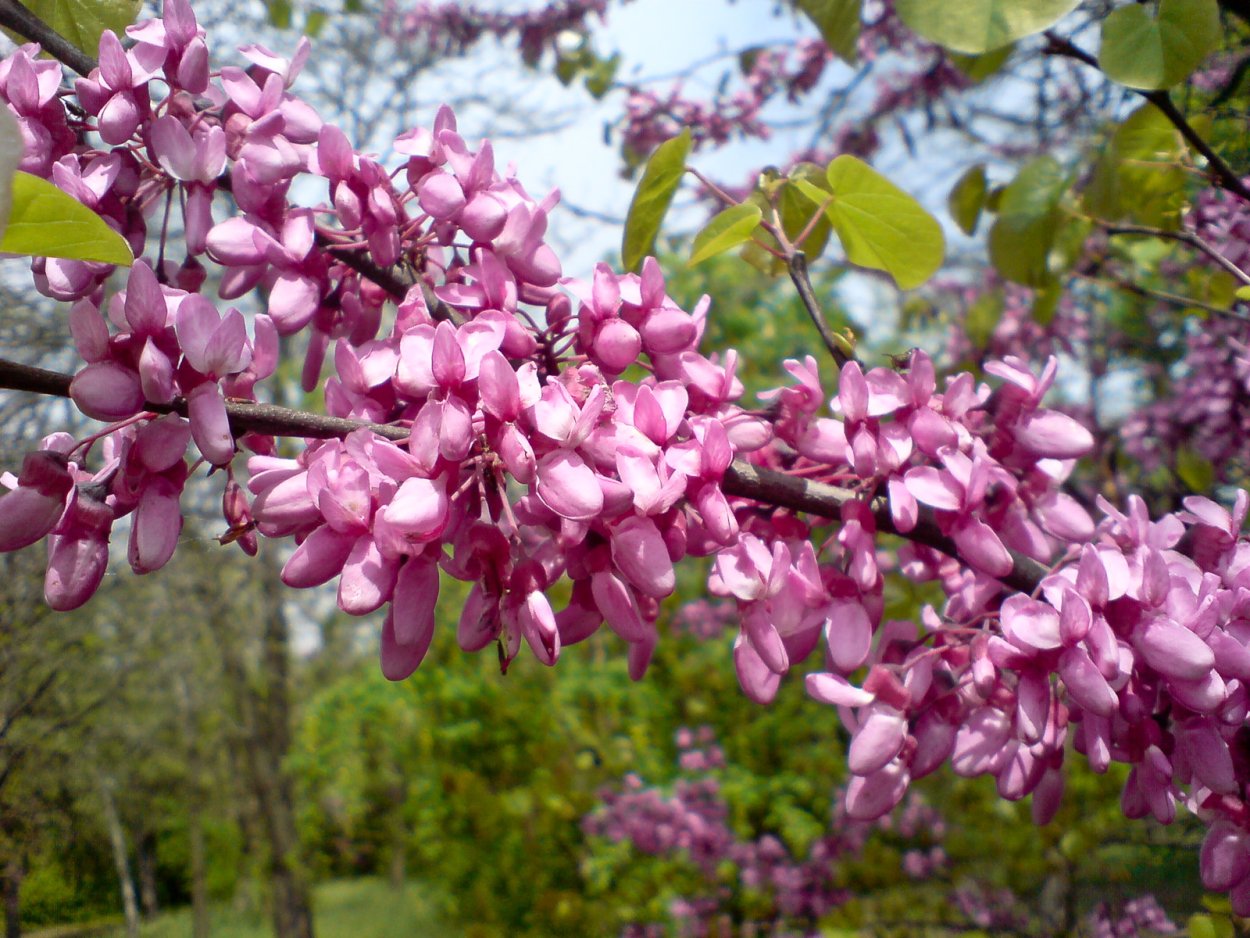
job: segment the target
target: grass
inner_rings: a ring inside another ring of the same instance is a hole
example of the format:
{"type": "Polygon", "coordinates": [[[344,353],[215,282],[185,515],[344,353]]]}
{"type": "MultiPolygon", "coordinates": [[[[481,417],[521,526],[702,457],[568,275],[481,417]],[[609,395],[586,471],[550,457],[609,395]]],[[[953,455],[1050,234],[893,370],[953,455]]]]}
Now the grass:
{"type": "MultiPolygon", "coordinates": [[[[402,891],[393,890],[383,879],[363,878],[328,882],[317,886],[314,897],[315,932],[318,938],[393,938],[397,936],[442,936],[450,934],[435,918],[423,886],[408,883],[402,891]]],[[[239,913],[224,904],[211,909],[211,935],[215,938],[272,938],[272,928],[263,913],[239,913]]],[[[191,910],[184,908],[160,916],[140,929],[142,938],[192,938],[191,910]]],[[[124,927],[100,933],[100,938],[124,938],[124,927]]]]}

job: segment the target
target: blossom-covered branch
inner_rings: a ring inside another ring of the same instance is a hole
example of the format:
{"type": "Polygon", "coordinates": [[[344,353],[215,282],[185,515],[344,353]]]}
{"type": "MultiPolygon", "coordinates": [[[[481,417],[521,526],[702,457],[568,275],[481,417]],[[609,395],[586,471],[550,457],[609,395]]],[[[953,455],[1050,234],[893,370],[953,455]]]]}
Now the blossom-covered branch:
{"type": "Polygon", "coordinates": [[[690,557],[710,557],[709,592],[734,600],[739,626],[733,656],[744,693],[767,704],[790,671],[818,650],[822,668],[806,676],[812,698],[840,708],[851,734],[846,810],[852,818],[878,818],[900,802],[912,782],[947,762],[962,776],[993,775],[1003,798],[1032,796],[1035,819],[1045,824],[1060,803],[1068,738],[1098,771],[1126,762],[1125,815],[1171,821],[1183,803],[1210,825],[1201,865],[1208,888],[1230,891],[1235,909],[1250,911],[1250,813],[1243,727],[1250,704],[1250,545],[1240,534],[1250,500],[1243,492],[1231,511],[1203,497],[1187,498],[1183,511],[1152,519],[1140,498],[1121,508],[1099,499],[1097,519],[1062,487],[1095,438],[1077,419],[1044,404],[1059,367],[1054,357],[1039,369],[1012,355],[984,363],[985,382],[966,372],[943,377],[922,349],[879,369],[844,360],[830,396],[815,357],[784,361],[785,383],[763,394],[764,409],[745,403],[737,350],[704,347],[712,299],[682,308],[654,257],[626,275],[600,263],[586,278],[567,277],[545,234],[559,191],[534,199],[511,168],[499,171],[491,142],[467,142],[450,109],[397,137],[388,158],[363,155],[292,90],[311,48],[304,40],[290,58],[253,44],[239,50],[247,64],[211,68],[208,41],[186,0],[167,0],[163,17],[100,37],[98,66],[64,90],[60,66],[26,45],[0,63],[0,92],[25,141],[21,167],[81,201],[124,239],[138,258],[124,279],[98,260],[37,257],[30,263],[36,289],[69,305],[69,330],[82,366],[71,379],[8,366],[9,385],[67,395],[105,428],[80,440],[55,432],[0,482],[0,551],[47,541],[46,601],[59,610],[84,604],[103,581],[116,522],[129,518],[127,562],[140,575],[164,567],[177,547],[183,490],[194,477],[221,486],[228,541],[253,554],[261,536],[293,545],[280,577],[292,589],[335,583],[338,606],[352,616],[381,612],[381,671],[397,681],[421,666],[432,641],[441,578],[471,584],[456,636],[466,652],[493,646],[504,669],[526,646],[544,665],[605,627],[623,642],[631,676],[641,679],[660,638],[661,604],[676,592],[676,565],[690,557]],[[300,337],[303,388],[323,392],[326,418],[259,404],[286,340],[300,337]],[[910,622],[884,618],[887,575],[939,585],[947,600],[910,622]],[[316,206],[289,197],[296,179],[325,193],[316,206]],[[251,317],[226,304],[255,290],[264,310],[251,317]],[[275,437],[293,431],[306,441],[282,457],[275,437]],[[887,530],[909,539],[891,555],[877,541],[887,530]]]}

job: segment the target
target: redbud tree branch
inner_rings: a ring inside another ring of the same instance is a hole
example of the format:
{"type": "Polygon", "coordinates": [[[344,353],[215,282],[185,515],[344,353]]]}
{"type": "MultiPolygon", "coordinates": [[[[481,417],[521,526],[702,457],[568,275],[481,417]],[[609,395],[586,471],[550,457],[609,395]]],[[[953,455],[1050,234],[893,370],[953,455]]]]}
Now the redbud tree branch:
{"type": "Polygon", "coordinates": [[[1195,233],[1187,231],[1174,231],[1150,226],[1133,224],[1114,224],[1098,221],[1108,235],[1114,236],[1118,235],[1152,237],[1176,241],[1186,244],[1207,255],[1243,285],[1250,285],[1250,275],[1218,251],[1215,247],[1195,233]]]}
{"type": "MultiPolygon", "coordinates": [[[[726,494],[750,499],[763,504],[807,513],[830,519],[840,519],[843,504],[861,497],[860,493],[757,466],[737,458],[726,471],[722,486],[726,494]]],[[[233,434],[252,432],[275,436],[324,439],[340,438],[363,427],[391,441],[407,439],[410,430],[397,425],[364,423],[270,404],[228,400],[226,408],[233,434]]],[[[68,399],[72,376],[57,372],[0,359],[0,388],[68,399]]],[[[885,498],[873,498],[871,507],[878,530],[897,535],[958,559],[955,542],[943,534],[932,512],[922,509],[917,527],[908,532],[897,532],[885,498]]],[[[1035,590],[1048,571],[1043,565],[1021,554],[1012,551],[1013,570],[999,580],[1011,589],[1029,594],[1035,590]]],[[[178,398],[168,404],[145,403],[144,409],[156,413],[187,414],[186,400],[178,398]]]]}
{"type": "MultiPolygon", "coordinates": [[[[839,520],[843,504],[861,496],[857,492],[763,468],[737,458],[727,470],[722,484],[726,494],[747,498],[764,504],[839,520]]],[[[226,408],[233,434],[255,432],[267,435],[309,438],[340,438],[362,427],[392,441],[406,438],[410,431],[400,426],[372,424],[301,411],[276,405],[241,401],[226,401],[226,408]]],[[[36,43],[74,71],[87,77],[97,62],[68,42],[16,0],[0,0],[0,24],[36,43]]],[[[68,399],[72,376],[0,359],[0,388],[68,399]]],[[[878,530],[901,536],[958,559],[954,542],[943,534],[931,511],[922,508],[916,528],[906,533],[896,531],[886,500],[877,496],[871,505],[878,530]]],[[[786,260],[792,280],[831,354],[841,364],[848,360],[829,329],[809,279],[803,252],[794,250],[786,260]]],[[[400,300],[409,286],[393,273],[379,267],[357,252],[344,249],[319,236],[317,241],[341,261],[400,300]]],[[[1048,572],[1043,565],[1012,550],[1013,570],[1000,580],[1010,588],[1027,594],[1034,591],[1048,572]]],[[[143,407],[150,412],[187,414],[186,401],[180,398],[166,404],[147,402],[143,407]]]]}
{"type": "MultiPolygon", "coordinates": [[[[1250,189],[1244,184],[1239,176],[1192,126],[1172,101],[1166,90],[1152,90],[1131,89],[1156,107],[1176,128],[1190,145],[1206,159],[1211,176],[1225,188],[1245,200],[1250,202],[1250,189]]],[[[1044,35],[1048,42],[1045,53],[1055,55],[1060,55],[1074,59],[1096,69],[1101,70],[1096,58],[1067,39],[1047,30],[1044,35]]]]}
{"type": "MultiPolygon", "coordinates": [[[[76,47],[39,18],[18,0],[0,0],[0,25],[28,40],[39,44],[43,50],[83,77],[87,77],[98,64],[94,58],[76,47]]],[[[339,245],[319,232],[315,235],[317,245],[325,249],[335,258],[381,288],[395,300],[403,300],[411,284],[393,272],[375,264],[362,252],[339,245]]],[[[442,304],[431,304],[431,311],[435,318],[449,318],[447,310],[440,308],[442,304]]],[[[223,177],[219,182],[223,188],[229,189],[229,177],[223,177]]]]}

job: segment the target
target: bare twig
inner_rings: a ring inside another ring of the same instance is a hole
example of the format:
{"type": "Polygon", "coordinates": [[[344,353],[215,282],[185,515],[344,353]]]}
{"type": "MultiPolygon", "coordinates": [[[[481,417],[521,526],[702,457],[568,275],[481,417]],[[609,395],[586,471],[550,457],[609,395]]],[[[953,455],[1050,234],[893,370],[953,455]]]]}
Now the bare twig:
{"type": "Polygon", "coordinates": [[[85,78],[96,66],[95,60],[74,45],[46,24],[18,0],[0,0],[0,25],[29,40],[38,43],[43,50],[85,78]]]}
{"type": "Polygon", "coordinates": [[[1218,251],[1215,247],[1195,233],[1181,230],[1175,231],[1150,226],[1133,224],[1110,224],[1098,222],[1109,235],[1126,235],[1158,238],[1177,241],[1188,245],[1205,254],[1244,285],[1250,285],[1250,275],[1218,251]]]}
{"type": "Polygon", "coordinates": [[[1250,322],[1248,318],[1233,310],[1187,296],[1143,287],[1126,279],[1115,277],[1106,278],[1075,271],[1074,276],[1087,282],[1127,292],[1144,298],[1166,303],[1181,308],[1197,308],[1218,316],[1241,322],[1250,322]]]}
{"type": "Polygon", "coordinates": [[[787,269],[803,304],[819,333],[824,344],[840,369],[851,359],[841,347],[836,336],[826,320],[821,306],[815,294],[808,272],[806,256],[801,250],[794,250],[787,259],[787,269]]]}

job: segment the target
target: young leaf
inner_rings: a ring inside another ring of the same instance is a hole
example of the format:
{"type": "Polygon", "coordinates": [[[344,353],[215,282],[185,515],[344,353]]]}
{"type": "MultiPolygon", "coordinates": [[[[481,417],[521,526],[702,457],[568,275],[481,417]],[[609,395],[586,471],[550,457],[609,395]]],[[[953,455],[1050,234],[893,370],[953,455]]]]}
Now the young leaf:
{"type": "Polygon", "coordinates": [[[987,347],[995,329],[1001,320],[1005,303],[1005,296],[1002,288],[981,294],[969,307],[965,315],[964,328],[970,343],[976,349],[983,349],[987,347]]]}
{"type": "MultiPolygon", "coordinates": [[[[944,238],[939,223],[916,200],[865,163],[848,155],[841,155],[829,164],[826,176],[834,197],[826,212],[849,260],[856,265],[887,272],[901,289],[911,289],[925,282],[940,266],[944,255],[944,238]]],[[[799,190],[820,205],[829,195],[805,180],[795,180],[799,190]]]]}
{"type": "Polygon", "coordinates": [[[126,241],[89,208],[44,179],[19,171],[13,178],[12,205],[7,227],[0,241],[0,252],[5,253],[62,258],[129,266],[134,260],[126,241]]]}
{"type": "Polygon", "coordinates": [[[1185,79],[1219,43],[1221,32],[1218,0],[1160,0],[1157,18],[1152,18],[1145,7],[1133,4],[1121,7],[1110,14],[1103,23],[1099,63],[1104,72],[1113,80],[1128,87],[1145,90],[1165,89],[1185,79]]]}
{"type": "Polygon", "coordinates": [[[857,57],[857,49],[861,26],[860,8],[862,0],[798,0],[798,6],[817,26],[826,45],[840,58],[849,64],[855,64],[857,57]]]}
{"type": "Polygon", "coordinates": [[[985,164],[977,164],[966,171],[954,186],[948,198],[948,207],[952,217],[963,232],[970,236],[975,232],[987,195],[985,164]]]}
{"type": "Polygon", "coordinates": [[[750,239],[762,216],[759,206],[751,202],[745,202],[725,209],[712,218],[706,226],[696,234],[688,266],[695,266],[703,261],[736,247],[750,239]]]}
{"type": "Polygon", "coordinates": [[[906,25],[920,35],[952,51],[975,55],[980,55],[1047,28],[1078,5],[1079,0],[960,0],[954,3],[947,0],[896,0],[896,11],[906,25]]]}
{"type": "Polygon", "coordinates": [[[1015,48],[1014,44],[1008,44],[990,52],[980,55],[974,55],[952,54],[950,58],[954,65],[975,83],[979,84],[999,71],[1010,57],[1015,48]]]}
{"type": "Polygon", "coordinates": [[[828,192],[816,205],[798,189],[794,182],[801,179],[818,187],[827,185],[823,168],[812,163],[801,163],[791,170],[789,178],[781,190],[777,202],[784,232],[793,242],[805,231],[809,232],[804,241],[797,245],[806,255],[809,261],[815,260],[823,254],[832,230],[828,217],[821,208],[823,201],[832,194],[828,192]],[[813,224],[813,216],[818,216],[813,224]]]}
{"type": "Polygon", "coordinates": [[[2,236],[8,220],[12,206],[14,177],[24,155],[24,144],[17,121],[7,107],[0,107],[0,236],[2,236]]]}
{"type": "Polygon", "coordinates": [[[1056,159],[1048,155],[1034,159],[1023,167],[1009,186],[1004,189],[998,208],[998,217],[990,231],[988,241],[990,258],[998,272],[1008,280],[1036,287],[1044,286],[1050,277],[1049,259],[1058,229],[1058,205],[1071,182],[1056,159]]]}
{"type": "Polygon", "coordinates": [[[1177,228],[1187,200],[1186,189],[1188,178],[1184,163],[1186,143],[1173,124],[1152,103],[1145,103],[1135,111],[1115,130],[1109,147],[1105,147],[1083,196],[1086,212],[1098,218],[1111,221],[1126,217],[1140,224],[1172,230],[1177,228]]]}
{"type": "Polygon", "coordinates": [[[121,37],[126,27],[133,23],[141,8],[141,0],[28,0],[26,5],[32,13],[82,51],[94,56],[98,53],[100,35],[106,30],[111,29],[121,37]]]}
{"type": "Polygon", "coordinates": [[[625,222],[622,249],[622,264],[628,270],[635,271],[639,269],[644,258],[651,253],[665,214],[680,183],[691,144],[691,131],[687,128],[680,134],[657,147],[648,161],[641,180],[631,202],[625,222]]]}

